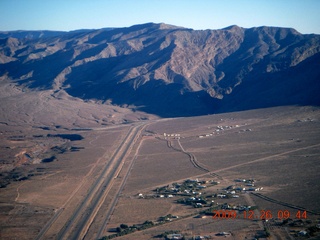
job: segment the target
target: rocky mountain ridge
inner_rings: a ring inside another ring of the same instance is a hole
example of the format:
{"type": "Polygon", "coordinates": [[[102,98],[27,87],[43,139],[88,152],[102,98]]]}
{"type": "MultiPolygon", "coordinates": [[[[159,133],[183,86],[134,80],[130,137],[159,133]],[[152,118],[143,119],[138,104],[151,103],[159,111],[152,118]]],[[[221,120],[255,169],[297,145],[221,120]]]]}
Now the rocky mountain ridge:
{"type": "Polygon", "coordinates": [[[19,36],[7,33],[0,33],[0,76],[35,91],[52,90],[55,97],[65,93],[86,100],[93,100],[121,106],[131,106],[135,109],[165,117],[197,115],[219,112],[292,104],[308,104],[319,105],[320,75],[320,36],[313,34],[304,35],[291,28],[268,27],[242,28],[237,25],[218,30],[196,30],[164,24],[147,23],[126,28],[87,30],[68,32],[55,32],[47,35],[35,34],[28,38],[26,33],[19,36]]]}

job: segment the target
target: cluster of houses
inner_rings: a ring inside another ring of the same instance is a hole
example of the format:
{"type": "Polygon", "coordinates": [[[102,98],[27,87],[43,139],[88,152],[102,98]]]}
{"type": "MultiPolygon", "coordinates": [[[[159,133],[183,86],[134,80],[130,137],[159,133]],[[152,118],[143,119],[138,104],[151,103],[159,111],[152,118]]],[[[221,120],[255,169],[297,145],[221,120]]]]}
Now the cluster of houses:
{"type": "MultiPolygon", "coordinates": [[[[257,187],[251,186],[249,187],[237,186],[232,185],[225,189],[226,194],[230,194],[235,198],[239,197],[240,196],[236,195],[237,193],[249,191],[258,191],[263,190],[263,187],[257,187]]],[[[221,198],[223,198],[222,196],[221,198]]]]}
{"type": "MultiPolygon", "coordinates": [[[[138,198],[173,198],[179,196],[179,198],[175,201],[179,204],[183,204],[191,206],[195,208],[206,208],[201,211],[199,216],[207,216],[213,214],[212,209],[220,209],[242,211],[248,211],[254,209],[254,207],[248,205],[234,204],[234,201],[226,201],[225,203],[221,203],[221,199],[239,198],[242,193],[249,191],[258,191],[264,189],[261,187],[257,187],[255,179],[235,179],[234,184],[222,189],[218,192],[213,193],[207,190],[206,189],[211,187],[220,183],[213,180],[193,179],[184,180],[186,181],[174,183],[154,189],[154,193],[149,195],[138,194],[138,198]]],[[[158,219],[154,224],[159,224],[172,221],[178,218],[178,216],[167,215],[158,219]]],[[[184,239],[183,235],[178,233],[166,234],[166,239],[184,239]]],[[[215,235],[228,237],[230,233],[222,232],[215,235]]],[[[196,238],[199,239],[211,239],[209,238],[196,238]]]]}
{"type": "MultiPolygon", "coordinates": [[[[169,234],[166,236],[166,240],[176,240],[185,239],[185,237],[181,234],[175,233],[177,234],[169,234]]],[[[215,239],[211,236],[206,236],[196,235],[198,236],[194,236],[191,238],[189,239],[196,240],[200,240],[211,239],[215,239]]],[[[231,236],[231,233],[227,232],[220,232],[214,235],[218,236],[222,236],[226,237],[231,236]]]]}
{"type": "Polygon", "coordinates": [[[247,211],[248,211],[252,209],[252,206],[248,205],[231,205],[227,203],[222,204],[221,207],[220,205],[221,209],[230,210],[247,211]]]}
{"type": "Polygon", "coordinates": [[[209,137],[215,135],[219,135],[220,133],[221,132],[225,130],[227,130],[240,127],[240,125],[230,126],[226,125],[228,126],[217,126],[213,132],[211,133],[206,134],[204,135],[200,135],[199,138],[209,137]]]}
{"type": "MultiPolygon", "coordinates": [[[[156,194],[148,195],[144,195],[141,193],[137,194],[139,198],[173,198],[176,196],[184,196],[184,198],[176,200],[179,203],[193,206],[196,208],[209,207],[213,205],[215,199],[239,198],[241,193],[249,191],[259,191],[263,189],[263,187],[255,187],[255,179],[235,179],[235,184],[224,188],[221,192],[208,195],[207,194],[203,195],[202,192],[205,189],[210,186],[220,184],[212,180],[188,179],[181,183],[175,183],[155,189],[156,194]]],[[[247,209],[247,206],[238,206],[232,209],[240,210],[247,209]]]]}
{"type": "Polygon", "coordinates": [[[256,187],[255,184],[255,180],[253,179],[245,180],[247,179],[236,179],[235,182],[237,182],[237,185],[231,185],[227,187],[221,192],[215,195],[215,197],[223,199],[224,198],[240,198],[239,193],[254,191],[258,191],[263,190],[263,187],[256,187]]]}
{"type": "MultiPolygon", "coordinates": [[[[177,196],[184,196],[184,198],[177,200],[178,203],[190,205],[194,206],[196,208],[200,208],[205,206],[209,207],[213,205],[215,199],[239,198],[241,193],[253,191],[258,191],[263,190],[263,187],[255,187],[255,179],[238,179],[234,180],[236,183],[225,188],[220,192],[209,195],[207,194],[203,195],[202,191],[208,187],[221,183],[211,180],[188,179],[181,183],[175,183],[155,189],[156,194],[146,195],[139,193],[138,196],[140,198],[173,198],[177,196]]],[[[248,208],[245,205],[244,208],[248,208]]],[[[239,209],[236,210],[241,210],[241,208],[239,209]]]]}
{"type": "Polygon", "coordinates": [[[183,204],[192,205],[197,208],[203,207],[204,205],[209,206],[214,202],[211,198],[216,197],[211,195],[206,197],[202,196],[202,190],[206,189],[207,187],[219,184],[221,182],[216,182],[212,180],[188,179],[181,183],[175,183],[155,189],[156,194],[148,195],[144,195],[141,193],[138,194],[138,198],[172,198],[176,196],[183,196],[187,197],[176,201],[183,204]]]}
{"type": "Polygon", "coordinates": [[[311,122],[315,121],[315,119],[307,118],[308,119],[297,120],[297,122],[311,122]]]}
{"type": "Polygon", "coordinates": [[[163,137],[164,135],[165,139],[172,138],[176,139],[180,139],[180,134],[174,133],[169,134],[165,133],[163,133],[163,137]]]}
{"type": "Polygon", "coordinates": [[[215,185],[219,183],[211,180],[208,181],[204,180],[193,179],[189,179],[187,180],[186,180],[182,183],[174,183],[171,185],[164,186],[156,189],[154,191],[158,194],[155,196],[160,197],[172,197],[176,195],[189,196],[191,195],[194,196],[202,195],[201,190],[205,189],[209,185],[215,185]]]}
{"type": "Polygon", "coordinates": [[[177,202],[182,204],[191,205],[196,208],[201,208],[205,205],[206,205],[210,204],[214,202],[213,199],[210,203],[207,198],[203,197],[190,197],[188,198],[179,199],[177,202]]]}
{"type": "Polygon", "coordinates": [[[247,132],[251,132],[253,130],[250,128],[248,129],[243,129],[238,132],[239,133],[247,132]]]}
{"type": "Polygon", "coordinates": [[[232,185],[226,188],[227,191],[231,191],[229,192],[231,193],[235,191],[239,192],[252,191],[259,191],[263,190],[263,187],[256,187],[255,184],[255,180],[253,179],[235,179],[235,181],[237,184],[237,186],[232,185]]]}

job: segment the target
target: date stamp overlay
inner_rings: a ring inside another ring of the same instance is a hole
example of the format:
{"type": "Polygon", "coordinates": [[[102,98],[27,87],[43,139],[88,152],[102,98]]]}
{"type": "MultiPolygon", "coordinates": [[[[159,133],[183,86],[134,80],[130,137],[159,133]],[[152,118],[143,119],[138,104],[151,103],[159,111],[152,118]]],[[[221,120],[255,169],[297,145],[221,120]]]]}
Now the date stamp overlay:
{"type": "Polygon", "coordinates": [[[270,210],[261,210],[257,216],[256,212],[253,210],[251,210],[239,212],[236,210],[214,210],[213,213],[213,219],[247,219],[258,220],[256,219],[264,220],[268,220],[274,218],[286,220],[285,219],[293,218],[298,219],[307,219],[307,211],[298,210],[294,212],[290,212],[289,210],[280,210],[273,212],[270,210]]]}

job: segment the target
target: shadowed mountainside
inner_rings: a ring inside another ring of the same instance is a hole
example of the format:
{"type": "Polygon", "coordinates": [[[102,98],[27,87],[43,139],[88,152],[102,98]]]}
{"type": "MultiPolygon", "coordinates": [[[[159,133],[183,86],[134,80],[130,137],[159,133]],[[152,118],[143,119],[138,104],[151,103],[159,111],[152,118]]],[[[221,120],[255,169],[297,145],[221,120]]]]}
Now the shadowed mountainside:
{"type": "Polygon", "coordinates": [[[0,47],[0,76],[35,90],[52,89],[56,95],[66,92],[74,97],[98,100],[120,106],[134,105],[136,109],[164,117],[185,116],[294,104],[308,104],[318,105],[320,101],[319,91],[320,87],[320,35],[302,35],[293,29],[273,27],[261,27],[246,29],[234,25],[220,30],[195,30],[163,24],[148,23],[125,28],[90,30],[82,30],[70,32],[54,32],[43,37],[34,33],[28,38],[26,33],[20,35],[1,32],[0,47]]]}

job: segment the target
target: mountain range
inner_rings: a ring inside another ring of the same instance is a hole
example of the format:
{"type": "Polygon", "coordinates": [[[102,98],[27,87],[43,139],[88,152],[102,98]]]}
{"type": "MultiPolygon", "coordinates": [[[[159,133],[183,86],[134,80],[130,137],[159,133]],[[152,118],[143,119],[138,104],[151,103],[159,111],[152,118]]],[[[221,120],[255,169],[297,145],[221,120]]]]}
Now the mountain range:
{"type": "Polygon", "coordinates": [[[123,107],[129,107],[134,111],[140,111],[164,117],[190,116],[285,105],[320,105],[320,35],[312,34],[302,34],[291,28],[269,27],[264,26],[245,29],[236,25],[217,30],[196,30],[164,24],[147,23],[124,28],[86,29],[68,32],[54,31],[18,31],[0,32],[0,78],[24,88],[31,92],[51,91],[53,97],[69,96],[87,101],[91,101],[123,107]]]}

